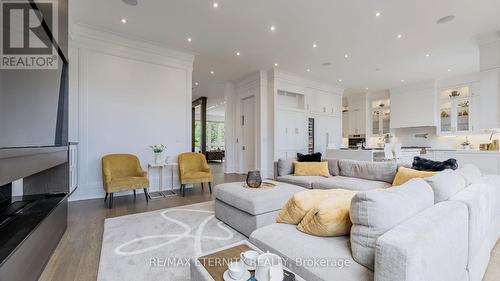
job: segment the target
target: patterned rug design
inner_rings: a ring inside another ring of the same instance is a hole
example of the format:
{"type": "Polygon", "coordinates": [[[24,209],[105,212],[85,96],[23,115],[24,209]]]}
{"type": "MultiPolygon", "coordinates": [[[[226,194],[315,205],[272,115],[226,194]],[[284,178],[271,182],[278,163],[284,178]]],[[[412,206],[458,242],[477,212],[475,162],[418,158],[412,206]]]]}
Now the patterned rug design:
{"type": "Polygon", "coordinates": [[[98,277],[99,281],[153,280],[184,281],[190,280],[189,275],[189,259],[193,257],[223,246],[233,244],[246,238],[214,217],[214,201],[198,204],[106,219],[105,222],[98,277]]]}

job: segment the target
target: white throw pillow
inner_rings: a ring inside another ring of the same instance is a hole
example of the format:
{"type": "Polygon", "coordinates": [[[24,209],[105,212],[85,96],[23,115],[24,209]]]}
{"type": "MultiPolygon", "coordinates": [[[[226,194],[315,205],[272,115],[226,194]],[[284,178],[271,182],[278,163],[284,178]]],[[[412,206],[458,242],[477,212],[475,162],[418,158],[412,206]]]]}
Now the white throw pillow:
{"type": "Polygon", "coordinates": [[[434,192],[434,203],[436,203],[447,200],[457,193],[462,190],[466,187],[466,181],[462,175],[456,170],[450,170],[448,169],[441,172],[434,176],[424,179],[432,188],[434,192]]]}
{"type": "Polygon", "coordinates": [[[357,193],[352,200],[351,204],[350,213],[351,220],[353,224],[350,237],[352,254],[355,261],[373,270],[374,266],[375,250],[376,240],[383,234],[397,225],[434,204],[434,197],[432,189],[423,179],[413,179],[402,185],[381,190],[376,190],[357,193]]]}
{"type": "Polygon", "coordinates": [[[460,174],[465,180],[467,186],[477,181],[482,177],[482,173],[481,172],[477,166],[473,164],[466,164],[457,170],[460,174]]]}

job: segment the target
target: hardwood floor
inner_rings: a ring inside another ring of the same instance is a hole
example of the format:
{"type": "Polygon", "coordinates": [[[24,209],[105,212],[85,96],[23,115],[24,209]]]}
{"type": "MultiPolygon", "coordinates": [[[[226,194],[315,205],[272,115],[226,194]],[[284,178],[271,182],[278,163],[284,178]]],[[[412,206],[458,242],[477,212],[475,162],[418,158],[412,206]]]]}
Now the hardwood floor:
{"type": "MultiPolygon", "coordinates": [[[[164,199],[151,200],[148,205],[141,193],[136,198],[129,196],[115,197],[113,210],[107,209],[102,199],[88,200],[73,202],[69,204],[68,227],[58,246],[47,265],[39,280],[44,281],[91,281],[96,280],[99,262],[103,231],[103,222],[107,218],[185,205],[209,201],[215,198],[209,194],[208,187],[203,191],[197,185],[195,189],[186,189],[186,197],[175,196],[164,199]]],[[[483,281],[496,281],[500,275],[500,241],[492,252],[492,257],[483,281]]],[[[240,181],[244,180],[245,175],[229,174],[223,174],[221,165],[211,165],[214,173],[214,185],[226,182],[240,181]]]]}
{"type": "MultiPolygon", "coordinates": [[[[136,198],[132,195],[128,196],[114,197],[113,209],[106,208],[103,199],[98,199],[70,202],[68,213],[68,227],[59,244],[48,263],[39,280],[44,281],[87,281],[96,280],[99,262],[103,231],[104,219],[119,216],[193,204],[213,200],[214,196],[210,194],[206,185],[203,192],[198,184],[194,189],[186,189],[186,197],[174,196],[164,199],[151,200],[147,204],[143,194],[138,194],[136,198]]],[[[244,180],[244,175],[232,174],[223,174],[221,164],[212,164],[212,168],[214,176],[214,186],[221,183],[244,180]]]]}

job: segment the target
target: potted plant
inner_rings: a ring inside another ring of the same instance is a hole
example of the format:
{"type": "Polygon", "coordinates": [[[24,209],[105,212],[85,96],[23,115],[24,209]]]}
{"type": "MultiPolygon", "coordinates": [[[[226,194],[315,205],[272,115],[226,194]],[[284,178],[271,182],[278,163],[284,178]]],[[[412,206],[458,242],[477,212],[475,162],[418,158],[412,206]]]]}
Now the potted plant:
{"type": "Polygon", "coordinates": [[[150,145],[149,147],[153,150],[155,159],[155,164],[159,164],[161,163],[162,155],[163,152],[166,148],[167,147],[163,144],[158,144],[160,145],[154,144],[156,145],[150,145]]]}

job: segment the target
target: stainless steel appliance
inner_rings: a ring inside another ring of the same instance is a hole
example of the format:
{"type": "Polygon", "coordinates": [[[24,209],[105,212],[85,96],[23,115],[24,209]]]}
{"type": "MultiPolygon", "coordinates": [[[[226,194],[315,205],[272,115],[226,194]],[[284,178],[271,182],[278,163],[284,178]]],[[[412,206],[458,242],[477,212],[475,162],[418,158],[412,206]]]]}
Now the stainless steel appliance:
{"type": "Polygon", "coordinates": [[[354,148],[356,149],[360,147],[364,147],[366,143],[366,135],[364,134],[357,134],[353,135],[349,135],[348,142],[349,149],[350,148],[354,148]]]}

